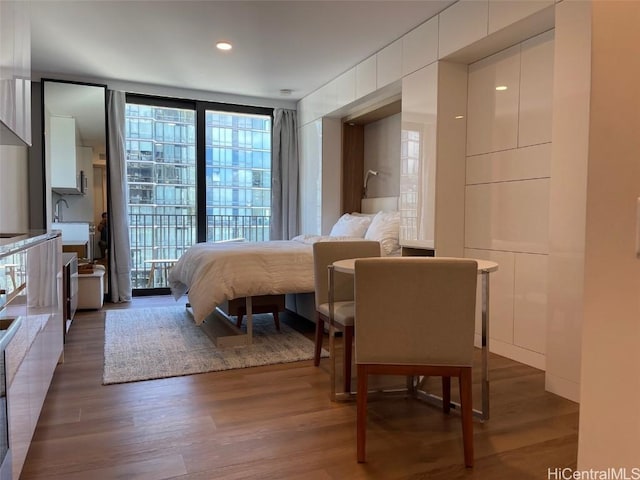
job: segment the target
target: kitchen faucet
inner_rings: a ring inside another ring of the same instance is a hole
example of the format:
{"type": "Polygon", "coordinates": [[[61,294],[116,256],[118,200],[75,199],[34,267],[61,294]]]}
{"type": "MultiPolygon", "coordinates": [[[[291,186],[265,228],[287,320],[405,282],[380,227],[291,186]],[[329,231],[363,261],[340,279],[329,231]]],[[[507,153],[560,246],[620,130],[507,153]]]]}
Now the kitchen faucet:
{"type": "Polygon", "coordinates": [[[63,218],[62,217],[62,212],[60,208],[60,203],[64,203],[64,205],[68,208],[70,207],[69,206],[65,198],[60,198],[56,201],[55,206],[54,217],[54,221],[61,222],[62,222],[63,218]]]}

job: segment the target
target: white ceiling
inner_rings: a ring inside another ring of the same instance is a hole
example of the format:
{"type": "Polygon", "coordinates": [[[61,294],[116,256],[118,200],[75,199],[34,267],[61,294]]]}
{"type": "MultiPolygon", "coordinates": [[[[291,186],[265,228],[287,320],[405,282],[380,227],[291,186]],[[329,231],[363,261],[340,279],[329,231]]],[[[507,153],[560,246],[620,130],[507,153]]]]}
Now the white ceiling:
{"type": "Polygon", "coordinates": [[[99,83],[107,83],[111,80],[282,100],[296,100],[305,96],[430,18],[451,4],[453,0],[303,1],[111,1],[91,0],[79,1],[31,0],[32,70],[43,76],[93,79],[99,83]],[[220,39],[231,41],[235,47],[229,52],[220,52],[213,46],[220,39]],[[293,93],[287,97],[280,95],[280,89],[290,89],[293,93]]]}

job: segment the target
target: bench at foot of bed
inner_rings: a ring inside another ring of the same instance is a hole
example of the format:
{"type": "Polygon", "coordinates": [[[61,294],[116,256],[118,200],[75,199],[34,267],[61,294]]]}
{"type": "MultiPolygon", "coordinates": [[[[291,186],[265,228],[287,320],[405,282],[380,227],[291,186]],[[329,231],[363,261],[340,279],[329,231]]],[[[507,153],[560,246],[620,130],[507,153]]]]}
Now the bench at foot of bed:
{"type": "MultiPolygon", "coordinates": [[[[252,308],[253,314],[270,313],[273,315],[275,325],[277,330],[280,331],[279,312],[285,311],[285,296],[283,295],[265,295],[252,297],[252,308]]],[[[236,325],[239,329],[242,324],[243,318],[246,314],[246,300],[244,297],[230,300],[220,307],[227,315],[237,317],[236,325]]]]}

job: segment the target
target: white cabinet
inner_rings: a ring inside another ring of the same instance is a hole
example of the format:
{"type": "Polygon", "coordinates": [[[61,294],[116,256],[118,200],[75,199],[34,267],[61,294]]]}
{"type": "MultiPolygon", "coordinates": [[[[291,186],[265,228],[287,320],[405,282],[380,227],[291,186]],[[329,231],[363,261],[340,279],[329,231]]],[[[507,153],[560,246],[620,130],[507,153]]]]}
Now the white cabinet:
{"type": "Polygon", "coordinates": [[[377,89],[377,56],[373,55],[356,66],[356,98],[360,98],[373,92],[377,89]]]}
{"type": "Polygon", "coordinates": [[[554,4],[554,0],[489,0],[488,15],[488,33],[490,34],[508,26],[554,4]]]}
{"type": "Polygon", "coordinates": [[[13,319],[17,329],[8,344],[5,351],[9,442],[12,457],[13,479],[19,478],[42,407],[56,366],[62,354],[63,338],[63,327],[58,280],[61,276],[61,251],[60,238],[48,235],[49,239],[34,238],[34,245],[7,257],[0,256],[0,261],[6,265],[10,261],[14,266],[16,282],[19,286],[6,304],[0,308],[0,318],[7,320],[13,319]]]}
{"type": "Polygon", "coordinates": [[[299,169],[300,183],[300,230],[306,234],[320,234],[322,228],[321,223],[322,197],[321,193],[322,185],[322,120],[319,119],[304,125],[299,129],[300,155],[300,165],[299,169]]]}
{"type": "Polygon", "coordinates": [[[468,113],[467,155],[474,155],[516,148],[518,141],[518,116],[520,96],[520,74],[521,70],[520,53],[520,45],[516,45],[475,63],[469,66],[468,113]]]}
{"type": "Polygon", "coordinates": [[[31,145],[31,64],[30,25],[27,2],[14,2],[0,1],[0,135],[2,144],[24,144],[31,145]]]}
{"type": "Polygon", "coordinates": [[[552,140],[552,118],[553,96],[549,93],[553,91],[554,32],[550,31],[537,36],[522,43],[521,58],[518,140],[518,147],[542,144],[552,140]]]}
{"type": "Polygon", "coordinates": [[[436,16],[405,35],[402,39],[402,70],[403,75],[407,75],[437,60],[438,56],[438,17],[436,16]]]}
{"type": "Polygon", "coordinates": [[[402,40],[400,38],[377,53],[377,88],[381,88],[402,78],[402,40]]]}
{"type": "Polygon", "coordinates": [[[488,27],[488,0],[460,0],[439,14],[439,59],[445,57],[483,38],[487,35],[488,27]]]}
{"type": "Polygon", "coordinates": [[[399,208],[401,212],[400,244],[404,245],[408,240],[412,244],[436,249],[438,256],[461,256],[463,247],[465,154],[464,149],[465,128],[464,123],[467,84],[466,66],[447,62],[435,62],[403,78],[402,92],[401,164],[399,208]]]}
{"type": "Polygon", "coordinates": [[[299,129],[300,155],[300,167],[299,171],[300,181],[300,232],[306,234],[327,234],[340,215],[341,191],[341,149],[341,119],[325,118],[314,121],[305,125],[299,129]]]}
{"type": "Polygon", "coordinates": [[[49,127],[48,138],[50,151],[51,165],[51,185],[54,192],[61,194],[81,194],[84,180],[81,175],[82,167],[76,151],[76,123],[73,117],[58,116],[52,115],[49,120],[49,127]]]}
{"type": "Polygon", "coordinates": [[[425,242],[429,246],[434,247],[435,205],[435,182],[437,103],[437,64],[432,64],[402,79],[401,148],[401,165],[399,206],[401,217],[400,241],[408,240],[425,242]]]}

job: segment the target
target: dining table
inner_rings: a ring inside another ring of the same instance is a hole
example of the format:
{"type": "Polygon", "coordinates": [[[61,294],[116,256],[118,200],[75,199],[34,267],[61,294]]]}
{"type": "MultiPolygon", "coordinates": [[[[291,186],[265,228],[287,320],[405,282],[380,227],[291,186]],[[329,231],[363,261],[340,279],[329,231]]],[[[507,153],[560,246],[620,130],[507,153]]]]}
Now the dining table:
{"type": "MultiPolygon", "coordinates": [[[[470,258],[463,259],[476,261],[478,274],[481,278],[481,330],[480,334],[481,352],[481,408],[473,410],[475,416],[483,421],[488,420],[490,416],[490,390],[489,367],[489,314],[490,286],[489,275],[498,270],[498,263],[489,260],[470,258]]],[[[332,311],[333,299],[334,272],[338,272],[355,276],[355,258],[336,261],[328,266],[329,284],[329,299],[330,315],[332,311]]],[[[442,405],[442,397],[418,388],[416,392],[418,397],[428,402],[438,405],[442,405]]],[[[332,377],[332,396],[336,400],[339,396],[335,391],[335,381],[332,377]]],[[[459,408],[459,403],[451,401],[451,408],[459,408]]],[[[335,365],[332,363],[332,376],[335,374],[335,365]]],[[[455,257],[427,257],[442,259],[455,257]]],[[[330,342],[333,336],[330,331],[330,342]]],[[[342,392],[350,395],[352,392],[342,392]]],[[[406,257],[409,262],[411,257],[406,257]]],[[[335,357],[332,351],[331,356],[335,357]]]]}

